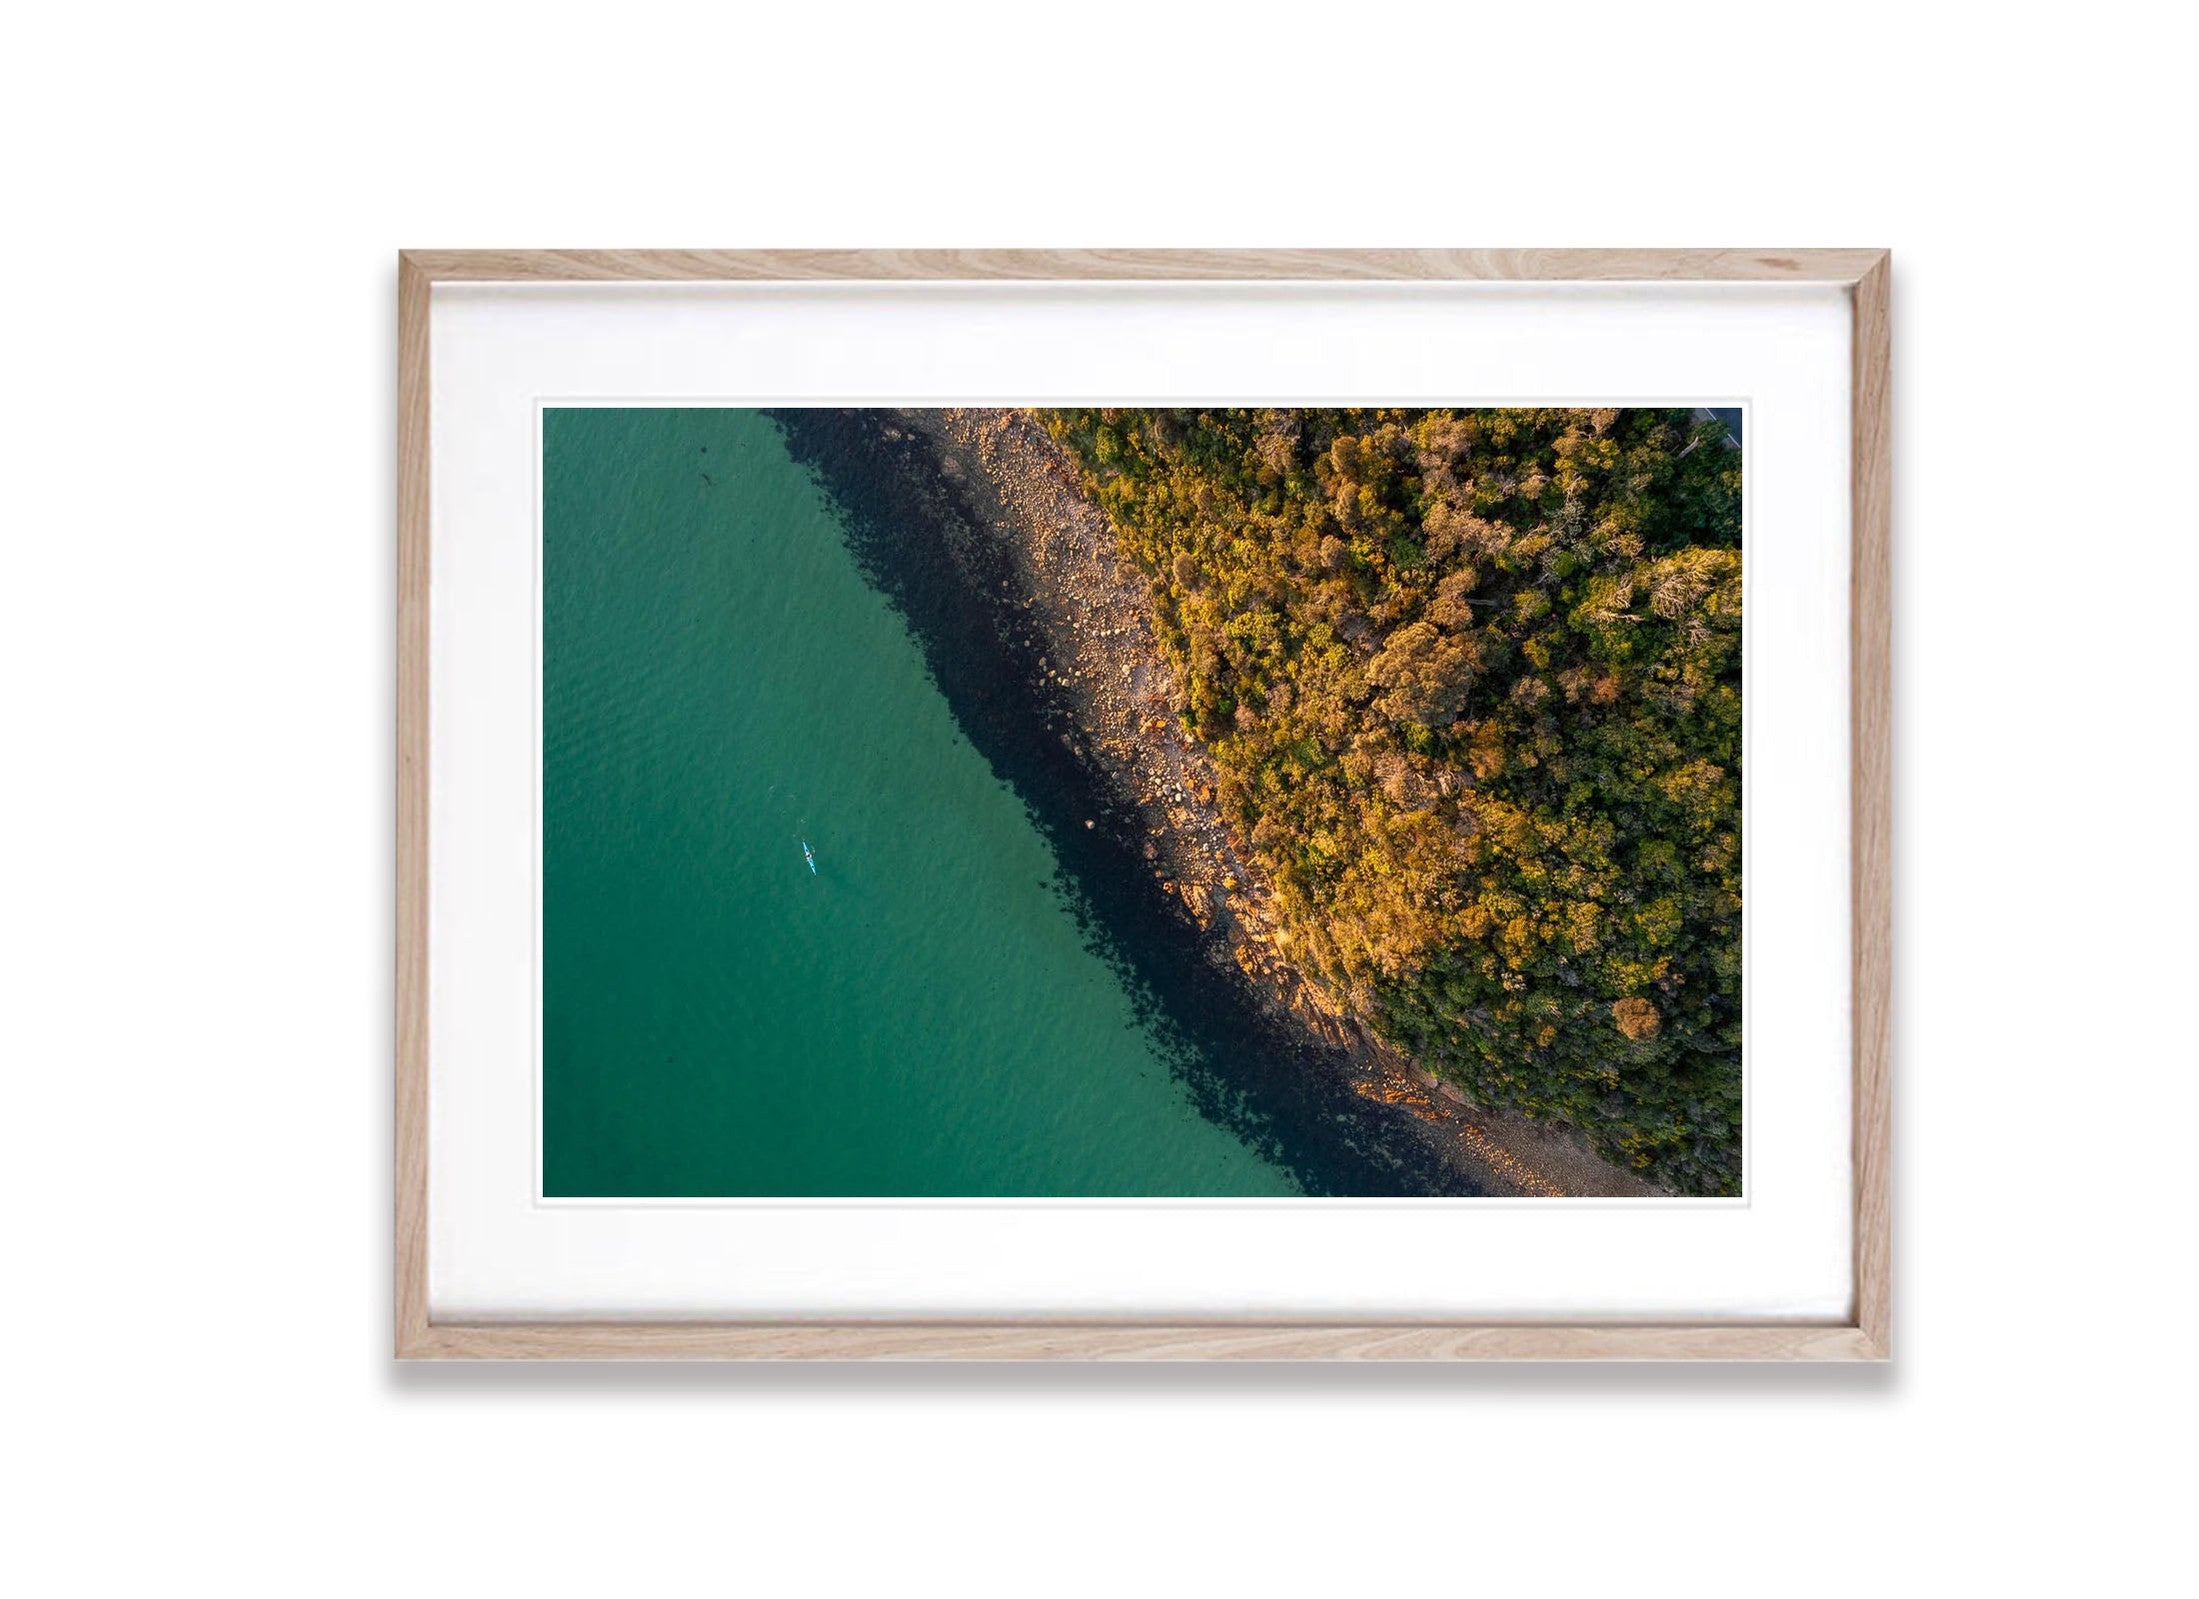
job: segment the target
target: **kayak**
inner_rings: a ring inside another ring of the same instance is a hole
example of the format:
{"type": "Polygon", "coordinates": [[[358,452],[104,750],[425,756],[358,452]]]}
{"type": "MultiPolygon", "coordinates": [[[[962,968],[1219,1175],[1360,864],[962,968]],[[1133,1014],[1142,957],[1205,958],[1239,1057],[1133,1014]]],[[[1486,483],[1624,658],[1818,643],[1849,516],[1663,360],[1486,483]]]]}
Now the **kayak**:
{"type": "Polygon", "coordinates": [[[813,874],[817,876],[817,868],[814,856],[809,845],[804,841],[802,846],[805,858],[813,874]]]}

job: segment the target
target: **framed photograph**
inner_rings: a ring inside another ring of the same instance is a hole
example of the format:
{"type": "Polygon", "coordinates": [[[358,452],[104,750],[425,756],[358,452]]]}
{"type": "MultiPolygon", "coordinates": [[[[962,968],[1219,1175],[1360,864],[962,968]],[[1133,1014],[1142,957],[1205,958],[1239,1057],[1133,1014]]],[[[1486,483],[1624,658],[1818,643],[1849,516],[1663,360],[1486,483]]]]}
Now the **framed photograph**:
{"type": "Polygon", "coordinates": [[[395,1337],[401,1358],[1880,1359],[1888,1355],[1889,261],[1883,250],[407,252],[400,259],[395,1337]]]}

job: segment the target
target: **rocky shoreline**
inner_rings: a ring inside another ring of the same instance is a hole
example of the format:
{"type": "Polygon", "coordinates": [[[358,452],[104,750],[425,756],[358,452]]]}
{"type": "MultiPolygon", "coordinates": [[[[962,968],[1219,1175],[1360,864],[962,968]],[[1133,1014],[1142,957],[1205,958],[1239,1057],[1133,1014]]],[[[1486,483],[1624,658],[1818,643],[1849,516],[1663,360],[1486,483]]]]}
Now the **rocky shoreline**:
{"type": "Polygon", "coordinates": [[[1176,685],[1156,642],[1144,578],[1119,553],[1103,514],[1081,491],[1073,464],[1031,415],[1011,410],[904,410],[899,418],[931,444],[982,526],[1001,544],[1019,605],[1049,649],[1037,665],[1071,711],[1077,745],[1095,774],[1142,823],[1144,855],[1159,887],[1199,929],[1210,960],[1234,970],[1268,1012],[1346,1061],[1355,1093],[1409,1111],[1427,1137],[1485,1193],[1528,1196],[1657,1196],[1662,1191],[1598,1158],[1573,1132],[1475,1105],[1343,1015],[1291,963],[1270,890],[1218,811],[1213,766],[1172,714],[1176,685]]]}
{"type": "Polygon", "coordinates": [[[791,451],[839,506],[857,564],[903,617],[965,733],[1023,802],[1060,862],[1058,885],[1098,954],[1116,968],[1146,1024],[1155,1028],[1198,1110],[1293,1172],[1308,1193],[1372,1197],[1657,1195],[1658,1191],[1596,1159],[1576,1135],[1472,1106],[1330,1009],[1289,963],[1267,889],[1214,806],[1214,771],[1170,711],[1176,684],[1156,644],[1144,579],[1119,554],[1103,515],[1083,496],[1071,464],[1033,416],[1018,411],[866,408],[771,411],[791,451]]]}

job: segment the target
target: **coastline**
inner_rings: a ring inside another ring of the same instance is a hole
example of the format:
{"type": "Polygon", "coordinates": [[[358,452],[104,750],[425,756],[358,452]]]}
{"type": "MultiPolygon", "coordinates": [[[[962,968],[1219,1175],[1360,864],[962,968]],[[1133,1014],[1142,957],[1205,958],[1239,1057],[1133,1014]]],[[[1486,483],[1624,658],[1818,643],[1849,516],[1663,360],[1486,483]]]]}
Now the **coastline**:
{"type": "Polygon", "coordinates": [[[1170,711],[1173,678],[1154,635],[1144,578],[1120,553],[1102,512],[1082,493],[1073,465],[1033,417],[1017,411],[941,409],[897,413],[928,440],[1011,560],[1030,619],[1052,644],[1043,666],[1076,714],[1098,777],[1139,813],[1148,835],[1148,854],[1158,885],[1198,927],[1215,962],[1233,968],[1271,1014],[1352,1063],[1355,1091],[1410,1111],[1489,1192],[1519,1195],[1662,1197],[1666,1192],[1601,1159],[1575,1131],[1476,1105],[1338,1011],[1290,963],[1268,885],[1218,813],[1213,767],[1170,711]]]}
{"type": "Polygon", "coordinates": [[[1109,903],[1091,908],[1093,931],[1135,927],[1114,958],[1139,965],[1138,982],[1173,994],[1160,1008],[1207,1029],[1199,1055],[1230,1057],[1218,1082],[1193,1074],[1193,1097],[1252,1141],[1291,1150],[1293,1166],[1317,1172],[1309,1191],[1517,1197],[1662,1196],[1664,1192],[1598,1159],[1577,1134],[1473,1105],[1335,1010],[1288,962],[1267,887],[1215,808],[1213,768],[1169,710],[1175,681],[1155,639],[1143,577],[1119,553],[1103,514],[1084,497],[1071,464],[1034,418],[1016,411],[932,409],[780,413],[775,417],[795,452],[853,514],[859,558],[909,621],[946,693],[1051,832],[1068,876],[1109,903]]]}

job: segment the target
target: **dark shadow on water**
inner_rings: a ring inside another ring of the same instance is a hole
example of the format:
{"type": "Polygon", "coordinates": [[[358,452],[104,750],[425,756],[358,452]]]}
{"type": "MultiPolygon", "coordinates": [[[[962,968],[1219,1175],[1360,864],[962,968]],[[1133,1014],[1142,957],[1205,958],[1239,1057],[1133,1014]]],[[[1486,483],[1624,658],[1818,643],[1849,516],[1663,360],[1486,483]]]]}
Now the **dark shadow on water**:
{"type": "Polygon", "coordinates": [[[1020,799],[1059,863],[1059,893],[1093,951],[1109,964],[1199,1112],[1296,1177],[1309,1194],[1377,1197],[1478,1194],[1434,1148],[1409,1111],[1360,1096],[1348,1056],[1304,1042],[1265,1013],[1243,982],[1208,961],[1200,931],[1160,888],[1143,852],[1147,837],[1134,812],[1116,803],[1077,751],[1075,724],[1038,669],[1046,647],[1007,600],[1012,571],[927,442],[881,410],[769,411],[792,453],[836,504],[860,570],[904,617],[965,736],[1020,799]]]}

